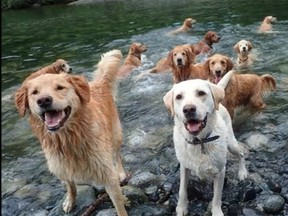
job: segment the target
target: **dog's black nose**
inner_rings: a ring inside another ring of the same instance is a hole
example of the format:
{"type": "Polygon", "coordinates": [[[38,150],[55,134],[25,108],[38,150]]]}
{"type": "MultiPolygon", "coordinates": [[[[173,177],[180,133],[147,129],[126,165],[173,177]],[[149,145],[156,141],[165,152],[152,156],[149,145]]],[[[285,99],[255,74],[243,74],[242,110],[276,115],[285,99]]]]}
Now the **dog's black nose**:
{"type": "Polygon", "coordinates": [[[216,70],[215,73],[218,77],[219,76],[221,75],[221,70],[216,70]]]}
{"type": "Polygon", "coordinates": [[[182,65],[182,59],[181,58],[177,58],[177,62],[179,66],[179,64],[182,65]]]}
{"type": "Polygon", "coordinates": [[[50,106],[52,104],[53,100],[51,96],[44,96],[42,97],[37,100],[37,104],[42,108],[46,108],[50,106]]]}
{"type": "Polygon", "coordinates": [[[186,118],[187,117],[188,117],[195,114],[196,110],[196,106],[192,105],[186,105],[185,107],[184,105],[183,112],[186,118]]]}
{"type": "Polygon", "coordinates": [[[246,51],[246,47],[243,47],[243,51],[246,51]]]}
{"type": "Polygon", "coordinates": [[[73,72],[72,71],[72,67],[69,68],[69,73],[73,72]]]}

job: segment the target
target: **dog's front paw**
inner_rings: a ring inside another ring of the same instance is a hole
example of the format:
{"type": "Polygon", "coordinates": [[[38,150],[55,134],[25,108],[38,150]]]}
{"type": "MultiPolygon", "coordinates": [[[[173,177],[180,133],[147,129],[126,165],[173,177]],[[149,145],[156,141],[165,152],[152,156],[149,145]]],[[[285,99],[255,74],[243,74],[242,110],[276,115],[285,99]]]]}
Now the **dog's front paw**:
{"type": "Polygon", "coordinates": [[[247,178],[248,174],[248,172],[245,167],[244,169],[240,170],[239,169],[238,176],[241,181],[247,178]]]}
{"type": "Polygon", "coordinates": [[[184,216],[188,214],[188,210],[186,205],[186,207],[178,205],[177,204],[176,210],[177,216],[184,216]]]}
{"type": "Polygon", "coordinates": [[[67,197],[66,197],[65,201],[63,203],[62,208],[63,206],[63,211],[66,213],[72,212],[71,211],[73,208],[75,204],[75,201],[72,200],[67,197]]]}

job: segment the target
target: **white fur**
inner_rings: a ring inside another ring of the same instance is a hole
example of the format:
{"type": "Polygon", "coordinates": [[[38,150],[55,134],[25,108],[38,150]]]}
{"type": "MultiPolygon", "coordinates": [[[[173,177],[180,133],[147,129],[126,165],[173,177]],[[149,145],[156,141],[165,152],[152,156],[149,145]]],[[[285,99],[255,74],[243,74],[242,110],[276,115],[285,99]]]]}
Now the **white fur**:
{"type": "Polygon", "coordinates": [[[214,104],[221,102],[216,100],[224,96],[224,84],[217,86],[207,81],[197,79],[185,81],[175,84],[171,90],[164,96],[164,103],[174,116],[174,128],[173,137],[176,155],[180,163],[180,184],[178,204],[176,210],[178,216],[182,216],[188,214],[188,197],[187,193],[188,177],[188,170],[194,170],[197,176],[203,179],[214,179],[214,194],[212,202],[212,216],[224,216],[221,207],[221,199],[225,172],[226,158],[228,150],[239,158],[240,162],[239,173],[238,173],[240,180],[246,178],[247,172],[243,153],[241,152],[233,132],[231,119],[225,107],[220,104],[214,104]],[[195,116],[197,119],[202,120],[207,116],[207,121],[206,125],[198,134],[194,135],[190,133],[186,129],[184,124],[187,120],[183,111],[184,106],[188,105],[196,107],[195,116]],[[219,138],[204,144],[205,154],[201,150],[201,145],[188,144],[187,140],[192,141],[195,136],[200,139],[206,138],[208,134],[210,138],[219,134],[219,138]],[[205,92],[205,95],[199,95],[199,91],[205,92]],[[181,95],[180,100],[178,95],[181,95]]]}

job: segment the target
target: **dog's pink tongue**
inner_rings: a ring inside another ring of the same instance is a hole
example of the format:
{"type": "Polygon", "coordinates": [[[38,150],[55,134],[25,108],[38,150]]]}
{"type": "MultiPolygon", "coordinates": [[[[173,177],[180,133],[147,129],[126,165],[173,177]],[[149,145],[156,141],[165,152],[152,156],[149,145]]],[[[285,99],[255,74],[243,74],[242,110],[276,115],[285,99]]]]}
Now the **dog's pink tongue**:
{"type": "Polygon", "coordinates": [[[215,77],[215,81],[214,79],[215,84],[219,84],[218,83],[221,79],[221,77],[215,77]]]}
{"type": "Polygon", "coordinates": [[[52,127],[58,125],[64,117],[65,114],[64,111],[50,111],[45,113],[45,122],[48,127],[52,127]]]}
{"type": "Polygon", "coordinates": [[[188,132],[192,133],[199,132],[201,129],[201,123],[199,122],[200,123],[196,122],[189,122],[191,123],[187,123],[186,129],[187,127],[188,132]]]}

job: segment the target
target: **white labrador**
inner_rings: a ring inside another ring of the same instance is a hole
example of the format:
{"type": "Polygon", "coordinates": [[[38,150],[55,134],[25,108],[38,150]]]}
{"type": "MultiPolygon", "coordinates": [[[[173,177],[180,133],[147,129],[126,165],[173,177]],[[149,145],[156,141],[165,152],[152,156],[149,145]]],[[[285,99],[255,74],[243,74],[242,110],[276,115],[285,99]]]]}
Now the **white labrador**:
{"type": "Polygon", "coordinates": [[[214,194],[212,202],[212,216],[223,216],[221,205],[222,192],[225,173],[226,158],[228,150],[239,158],[240,162],[238,175],[241,181],[247,177],[247,171],[245,165],[244,155],[241,151],[233,132],[231,119],[225,107],[220,104],[224,97],[224,90],[233,72],[229,71],[217,85],[204,80],[197,79],[184,81],[174,85],[172,89],[165,95],[163,99],[166,106],[174,117],[174,132],[173,136],[176,154],[177,158],[180,163],[180,181],[179,198],[176,210],[178,216],[188,215],[188,199],[187,190],[189,170],[194,170],[197,176],[201,178],[210,178],[214,179],[214,194]]]}

